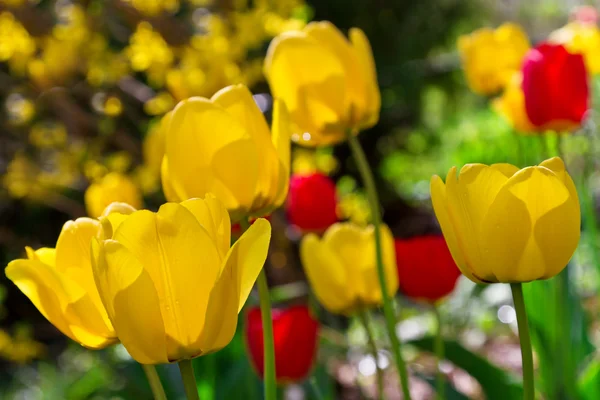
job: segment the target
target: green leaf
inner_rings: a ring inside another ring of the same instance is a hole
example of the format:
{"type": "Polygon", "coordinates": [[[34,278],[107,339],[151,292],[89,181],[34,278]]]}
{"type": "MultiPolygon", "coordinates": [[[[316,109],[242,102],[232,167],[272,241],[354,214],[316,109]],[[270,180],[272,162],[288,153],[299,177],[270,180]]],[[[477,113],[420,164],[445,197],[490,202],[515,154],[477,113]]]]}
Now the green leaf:
{"type": "Polygon", "coordinates": [[[580,375],[577,383],[579,396],[583,400],[595,400],[600,399],[600,360],[595,359],[589,362],[580,375]]]}
{"type": "MultiPolygon", "coordinates": [[[[456,341],[446,339],[444,342],[446,359],[467,372],[475,379],[479,382],[488,400],[497,400],[516,399],[522,397],[523,388],[521,383],[516,380],[511,374],[492,364],[481,356],[465,348],[456,341]]],[[[434,347],[434,338],[430,336],[407,342],[407,343],[429,352],[433,353],[434,347]]]]}

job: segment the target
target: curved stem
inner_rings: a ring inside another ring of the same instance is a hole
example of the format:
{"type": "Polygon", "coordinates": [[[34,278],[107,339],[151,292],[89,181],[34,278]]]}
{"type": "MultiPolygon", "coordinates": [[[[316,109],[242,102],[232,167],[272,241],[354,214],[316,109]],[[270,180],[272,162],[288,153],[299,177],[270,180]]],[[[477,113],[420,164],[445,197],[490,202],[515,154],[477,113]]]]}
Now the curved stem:
{"type": "Polygon", "coordinates": [[[200,400],[195,379],[193,366],[191,360],[188,359],[179,361],[178,364],[182,378],[185,393],[188,400],[200,400]]]}
{"type": "Polygon", "coordinates": [[[150,386],[153,396],[154,400],[166,400],[167,398],[158,374],[154,365],[141,364],[146,376],[150,386]]]}
{"type": "Polygon", "coordinates": [[[358,316],[366,332],[369,346],[376,365],[377,380],[378,390],[378,398],[383,400],[384,388],[384,378],[383,371],[380,366],[379,361],[379,355],[372,330],[370,325],[368,316],[366,310],[362,310],[358,312],[358,316]]]}
{"type": "Polygon", "coordinates": [[[436,382],[437,398],[441,400],[445,399],[445,379],[440,367],[441,362],[444,360],[444,345],[442,331],[442,320],[440,312],[437,306],[433,304],[433,308],[436,320],[437,325],[436,329],[435,344],[435,352],[437,360],[436,382]]]}
{"type": "MultiPolygon", "coordinates": [[[[265,271],[263,267],[258,277],[257,283],[259,295],[263,333],[264,363],[264,372],[263,370],[265,400],[277,400],[277,395],[275,361],[274,344],[274,340],[271,311],[270,294],[265,271]]],[[[249,228],[250,224],[247,219],[242,219],[239,224],[244,232],[249,228]]]]}
{"type": "Polygon", "coordinates": [[[401,343],[395,331],[396,321],[391,298],[387,288],[387,282],[384,269],[381,239],[381,217],[379,207],[379,202],[374,180],[373,175],[363,150],[356,136],[349,134],[348,139],[349,145],[365,187],[370,205],[375,236],[376,260],[378,277],[382,293],[383,303],[383,307],[388,334],[397,369],[399,376],[404,400],[411,400],[410,394],[407,369],[401,353],[401,343]]]}
{"type": "Polygon", "coordinates": [[[517,316],[518,330],[520,342],[523,368],[523,378],[524,400],[534,400],[535,396],[534,381],[533,360],[531,343],[529,333],[528,323],[521,283],[510,283],[515,308],[517,316]]]}

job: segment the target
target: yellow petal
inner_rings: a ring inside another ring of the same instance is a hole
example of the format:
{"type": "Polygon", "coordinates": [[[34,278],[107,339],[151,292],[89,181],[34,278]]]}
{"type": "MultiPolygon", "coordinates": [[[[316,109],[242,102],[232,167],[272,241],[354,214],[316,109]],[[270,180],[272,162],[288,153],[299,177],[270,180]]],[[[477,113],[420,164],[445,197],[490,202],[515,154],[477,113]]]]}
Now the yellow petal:
{"type": "Polygon", "coordinates": [[[223,271],[211,294],[207,310],[205,328],[200,339],[199,346],[204,354],[216,351],[226,346],[234,336],[238,319],[237,315],[242,308],[266,260],[270,240],[271,230],[270,223],[264,219],[257,219],[252,225],[236,242],[228,254],[223,271]]]}
{"type": "Polygon", "coordinates": [[[573,205],[571,195],[563,182],[551,171],[544,167],[529,167],[520,171],[511,178],[498,194],[484,221],[482,242],[485,243],[485,251],[490,267],[494,269],[498,280],[502,282],[525,282],[552,276],[564,268],[576,247],[579,237],[578,205],[573,205]]]}
{"type": "Polygon", "coordinates": [[[367,37],[361,29],[355,28],[351,28],[349,32],[349,38],[358,56],[359,64],[361,70],[362,80],[366,87],[365,94],[366,114],[364,117],[363,127],[366,128],[373,126],[378,122],[381,105],[381,98],[377,78],[377,74],[374,60],[370,44],[367,37]]]}
{"type": "Polygon", "coordinates": [[[448,208],[456,234],[464,251],[465,260],[470,267],[471,272],[479,280],[492,282],[497,280],[494,274],[494,269],[489,266],[488,257],[483,254],[481,239],[481,234],[483,219],[496,195],[503,185],[509,178],[497,168],[493,168],[482,164],[471,164],[463,166],[457,179],[456,174],[456,168],[451,169],[446,180],[446,191],[448,208]]]}
{"type": "Polygon", "coordinates": [[[354,290],[354,286],[350,286],[351,280],[348,268],[342,264],[336,253],[332,252],[315,234],[309,234],[303,238],[300,248],[300,254],[303,266],[307,276],[315,295],[321,304],[328,310],[333,313],[345,313],[349,311],[357,305],[357,294],[354,290]]]}
{"type": "Polygon", "coordinates": [[[280,99],[275,99],[273,109],[272,134],[273,144],[277,152],[279,169],[278,170],[274,206],[278,207],[283,204],[287,196],[289,188],[290,162],[291,144],[290,145],[291,129],[290,131],[291,124],[288,112],[284,103],[280,99]]]}
{"type": "Polygon", "coordinates": [[[188,197],[183,188],[176,181],[174,176],[169,173],[169,169],[168,158],[165,156],[162,161],[161,168],[161,181],[164,197],[170,202],[178,202],[184,200],[188,197]]]}
{"type": "Polygon", "coordinates": [[[476,283],[483,283],[472,274],[472,267],[467,264],[461,239],[457,236],[452,220],[449,214],[447,202],[446,188],[440,176],[434,175],[431,180],[430,187],[432,203],[436,217],[439,223],[444,237],[455,262],[463,274],[476,283]]]}
{"type": "Polygon", "coordinates": [[[129,204],[135,208],[141,208],[143,204],[140,192],[136,185],[127,177],[121,174],[112,172],[106,175],[99,181],[89,186],[85,193],[85,203],[89,216],[96,218],[101,216],[105,208],[113,202],[123,202],[129,204]]]}
{"type": "Polygon", "coordinates": [[[79,285],[87,292],[95,306],[101,313],[106,324],[109,325],[108,317],[103,308],[94,280],[90,258],[90,245],[92,238],[96,238],[102,236],[102,229],[101,224],[98,220],[87,218],[79,218],[74,221],[68,221],[64,225],[57,241],[56,250],[56,268],[59,272],[68,276],[79,285]]]}
{"type": "Polygon", "coordinates": [[[238,211],[244,208],[248,209],[253,203],[259,175],[257,150],[253,140],[244,126],[223,108],[203,98],[193,98],[179,103],[173,113],[167,134],[166,154],[168,161],[168,173],[184,190],[189,197],[203,197],[208,193],[214,193],[230,211],[238,211]],[[236,169],[230,166],[236,164],[236,169]]]}
{"type": "Polygon", "coordinates": [[[154,285],[149,275],[139,260],[121,244],[112,240],[101,242],[94,240],[92,244],[94,274],[104,303],[120,340],[131,356],[137,361],[144,364],[156,364],[169,362],[167,355],[166,336],[158,296],[154,285]]]}
{"type": "Polygon", "coordinates": [[[38,260],[47,265],[55,268],[56,256],[56,250],[53,248],[41,248],[35,251],[30,247],[26,245],[26,250],[28,259],[33,260],[38,260]]]}
{"type": "Polygon", "coordinates": [[[115,342],[114,332],[104,324],[102,318],[83,288],[67,276],[60,274],[52,267],[37,260],[19,260],[11,261],[5,270],[6,275],[31,301],[42,314],[64,334],[84,346],[94,349],[102,348],[115,342]]]}
{"type": "Polygon", "coordinates": [[[215,243],[221,259],[224,259],[229,250],[231,242],[231,225],[229,215],[224,205],[211,194],[207,194],[206,199],[190,199],[180,204],[190,211],[201,225],[204,227],[215,243]]]}
{"type": "Polygon", "coordinates": [[[265,61],[265,72],[274,96],[284,101],[295,123],[301,131],[295,133],[301,138],[305,132],[315,136],[328,125],[337,123],[346,118],[346,80],[344,67],[340,59],[327,48],[303,32],[287,32],[275,38],[270,44],[265,61]]]}
{"type": "Polygon", "coordinates": [[[221,262],[215,245],[210,235],[198,222],[192,213],[179,204],[167,203],[160,208],[157,214],[145,211],[139,211],[133,214],[122,223],[114,234],[114,239],[123,245],[138,259],[150,276],[156,288],[160,302],[167,335],[173,341],[168,346],[169,359],[178,359],[192,356],[197,349],[188,347],[195,342],[201,333],[204,325],[204,316],[210,292],[220,272],[221,262]]]}

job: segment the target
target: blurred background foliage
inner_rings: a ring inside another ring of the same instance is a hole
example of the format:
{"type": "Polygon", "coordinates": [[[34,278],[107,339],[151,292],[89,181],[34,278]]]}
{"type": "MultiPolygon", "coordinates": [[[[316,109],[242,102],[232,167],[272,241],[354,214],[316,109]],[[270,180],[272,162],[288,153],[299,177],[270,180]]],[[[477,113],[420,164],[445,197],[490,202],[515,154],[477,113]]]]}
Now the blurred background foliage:
{"type": "MultiPolygon", "coordinates": [[[[192,95],[209,96],[225,85],[245,82],[256,94],[269,93],[262,74],[262,62],[269,40],[282,31],[300,28],[309,20],[329,20],[343,30],[356,26],[365,30],[373,49],[382,96],[381,123],[360,136],[371,163],[376,169],[386,221],[398,238],[438,231],[429,202],[429,177],[468,162],[509,162],[522,166],[539,163],[547,153],[563,151],[584,189],[597,190],[598,178],[594,164],[579,162],[595,156],[595,140],[587,131],[563,139],[516,136],[509,125],[490,108],[488,100],[467,90],[456,48],[457,37],[482,26],[496,26],[507,20],[522,24],[534,43],[567,22],[571,9],[584,2],[559,0],[513,1],[469,0],[148,0],[0,0],[0,260],[3,264],[22,255],[25,245],[52,247],[64,221],[85,215],[84,191],[112,171],[127,176],[142,191],[146,207],[155,208],[164,201],[159,182],[160,150],[154,142],[160,117],[181,99],[192,95]]],[[[87,351],[65,339],[0,273],[0,399],[150,399],[150,392],[139,366],[119,346],[96,352],[87,351]]],[[[595,350],[598,339],[597,313],[598,271],[594,197],[586,200],[588,221],[582,243],[569,272],[549,281],[529,285],[526,293],[542,391],[547,399],[600,399],[600,363],[595,350]],[[566,286],[555,284],[558,279],[566,279],[566,286]]],[[[520,356],[508,286],[479,287],[461,279],[457,292],[441,307],[446,322],[448,398],[505,399],[519,397],[520,356]]],[[[366,336],[359,324],[320,312],[323,326],[319,362],[309,383],[285,389],[287,398],[315,398],[315,386],[327,399],[368,397],[374,390],[374,361],[366,349],[366,336]]],[[[262,389],[246,358],[241,331],[224,351],[195,360],[201,399],[259,398],[262,389]]],[[[344,144],[332,149],[294,151],[294,170],[317,168],[337,179],[342,216],[364,222],[367,218],[356,169],[344,144]]],[[[398,331],[412,345],[407,348],[415,388],[423,399],[431,397],[435,363],[431,355],[434,320],[429,308],[400,299],[403,320],[398,331]]],[[[272,218],[275,234],[267,268],[274,298],[284,305],[291,291],[306,296],[297,255],[297,235],[285,229],[285,215],[276,212],[272,218]]],[[[158,367],[169,398],[183,398],[176,368],[158,367]]],[[[378,340],[385,341],[381,316],[376,315],[378,340]]],[[[391,391],[395,386],[393,374],[387,374],[391,391]]],[[[269,96],[256,97],[268,106],[269,96]]],[[[399,398],[392,391],[386,398],[399,398]]]]}

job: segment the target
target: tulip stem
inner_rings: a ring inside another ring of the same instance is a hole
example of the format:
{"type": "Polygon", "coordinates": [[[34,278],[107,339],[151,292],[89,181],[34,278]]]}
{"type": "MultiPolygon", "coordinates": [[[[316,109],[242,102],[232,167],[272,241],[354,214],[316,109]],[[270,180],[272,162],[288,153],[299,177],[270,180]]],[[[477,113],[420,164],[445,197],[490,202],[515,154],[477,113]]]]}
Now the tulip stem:
{"type": "MultiPolygon", "coordinates": [[[[265,271],[263,267],[258,277],[257,283],[259,295],[263,333],[264,363],[264,392],[265,400],[276,400],[277,396],[274,343],[274,339],[271,310],[270,294],[265,271]]],[[[240,226],[244,232],[249,228],[250,224],[247,219],[240,220],[240,226]]]]}
{"type": "Polygon", "coordinates": [[[200,400],[199,398],[192,361],[188,359],[179,361],[178,364],[182,378],[185,393],[188,400],[200,400]]]}
{"type": "Polygon", "coordinates": [[[146,376],[150,386],[153,396],[154,400],[166,400],[167,398],[158,374],[154,365],[141,364],[146,376]]]}
{"type": "Polygon", "coordinates": [[[383,307],[388,334],[391,344],[391,346],[400,380],[404,400],[411,400],[410,395],[407,370],[406,365],[402,357],[401,347],[401,342],[398,337],[395,330],[396,322],[392,300],[387,289],[387,282],[384,270],[381,237],[381,219],[378,196],[375,185],[373,175],[361,145],[356,136],[349,132],[348,137],[349,145],[365,187],[370,205],[374,229],[376,256],[377,271],[383,300],[383,307]]]}
{"type": "Polygon", "coordinates": [[[433,305],[433,309],[436,321],[436,325],[435,348],[435,352],[437,360],[436,367],[437,367],[436,374],[436,381],[437,399],[441,400],[445,399],[445,379],[443,374],[441,370],[441,364],[445,357],[444,352],[444,345],[442,331],[442,327],[443,327],[441,314],[439,308],[435,305],[433,305]]]}
{"type": "Polygon", "coordinates": [[[367,338],[368,343],[376,366],[377,382],[378,390],[378,398],[383,400],[384,388],[384,376],[383,371],[380,366],[379,359],[379,355],[372,329],[371,328],[369,318],[365,310],[361,310],[358,312],[358,316],[366,332],[367,338]]]}
{"type": "Polygon", "coordinates": [[[534,384],[533,360],[531,343],[529,333],[528,323],[522,287],[522,283],[510,283],[515,308],[517,316],[518,329],[522,358],[524,400],[534,400],[535,393],[534,384]]]}

